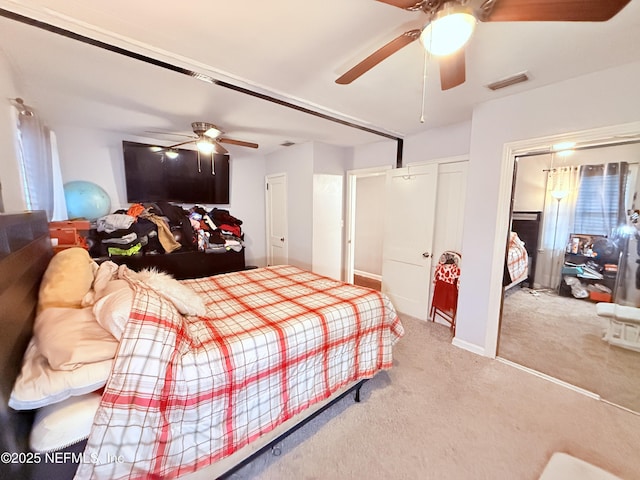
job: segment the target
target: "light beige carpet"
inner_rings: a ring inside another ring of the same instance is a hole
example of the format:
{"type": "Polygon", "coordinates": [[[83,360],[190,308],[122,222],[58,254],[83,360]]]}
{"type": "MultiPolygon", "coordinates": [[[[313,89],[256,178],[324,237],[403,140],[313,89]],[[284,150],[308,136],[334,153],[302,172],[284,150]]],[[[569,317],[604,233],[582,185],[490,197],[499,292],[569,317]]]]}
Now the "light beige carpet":
{"type": "Polygon", "coordinates": [[[640,413],[640,353],[608,344],[601,337],[608,321],[597,315],[595,303],[570,297],[561,297],[550,291],[534,291],[523,287],[507,295],[504,301],[498,352],[499,356],[595,393],[607,400],[640,413]]]}
{"type": "Polygon", "coordinates": [[[446,326],[402,318],[407,334],[395,347],[395,367],[378,375],[363,387],[361,404],[356,404],[351,397],[345,398],[283,441],[279,457],[267,452],[233,475],[233,479],[321,480],[328,479],[492,479],[537,480],[554,452],[565,452],[629,480],[639,478],[638,447],[640,443],[640,417],[585,396],[500,362],[473,354],[451,345],[450,331],[446,326]]]}

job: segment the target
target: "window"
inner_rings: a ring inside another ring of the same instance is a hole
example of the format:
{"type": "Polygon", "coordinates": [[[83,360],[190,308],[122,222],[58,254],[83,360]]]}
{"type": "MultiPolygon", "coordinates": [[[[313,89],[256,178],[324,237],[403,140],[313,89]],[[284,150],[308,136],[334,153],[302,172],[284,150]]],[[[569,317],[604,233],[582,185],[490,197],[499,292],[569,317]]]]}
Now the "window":
{"type": "Polygon", "coordinates": [[[625,208],[624,204],[628,167],[626,163],[611,163],[604,165],[585,165],[581,167],[579,185],[574,218],[574,232],[602,235],[610,237],[614,234],[619,225],[625,223],[625,208]]]}

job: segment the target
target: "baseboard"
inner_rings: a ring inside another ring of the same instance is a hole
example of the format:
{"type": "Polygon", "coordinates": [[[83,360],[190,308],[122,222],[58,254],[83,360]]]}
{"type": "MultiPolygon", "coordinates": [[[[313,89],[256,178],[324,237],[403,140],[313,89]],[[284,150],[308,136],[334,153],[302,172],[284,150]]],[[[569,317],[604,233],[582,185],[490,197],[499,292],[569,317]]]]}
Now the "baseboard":
{"type": "Polygon", "coordinates": [[[452,345],[482,356],[486,356],[484,348],[466,341],[461,340],[456,337],[455,336],[452,342],[452,345]]]}
{"type": "Polygon", "coordinates": [[[382,276],[380,275],[375,274],[358,270],[354,270],[354,275],[356,275],[360,276],[379,281],[382,281],[382,276]]]}
{"type": "Polygon", "coordinates": [[[502,363],[524,371],[574,391],[576,392],[597,400],[601,400],[600,395],[590,391],[581,388],[548,375],[530,368],[521,365],[500,357],[495,358],[502,363]]]}

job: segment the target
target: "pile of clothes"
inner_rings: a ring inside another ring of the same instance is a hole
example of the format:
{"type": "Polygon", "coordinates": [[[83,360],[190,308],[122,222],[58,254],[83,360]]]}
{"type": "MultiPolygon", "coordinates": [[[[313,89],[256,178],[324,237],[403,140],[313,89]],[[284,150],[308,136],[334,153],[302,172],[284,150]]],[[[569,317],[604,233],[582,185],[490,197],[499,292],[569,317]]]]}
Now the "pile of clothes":
{"type": "Polygon", "coordinates": [[[209,211],[200,206],[195,206],[188,210],[168,202],[158,202],[146,204],[133,204],[126,210],[120,210],[96,219],[90,252],[95,257],[126,255],[157,254],[170,253],[176,251],[222,251],[229,250],[240,251],[243,247],[242,221],[231,215],[228,210],[214,208],[209,211]]]}
{"type": "Polygon", "coordinates": [[[196,206],[190,210],[189,217],[193,227],[197,233],[197,242],[198,250],[205,251],[214,251],[223,249],[228,250],[240,251],[243,247],[243,237],[241,226],[243,222],[230,214],[228,210],[214,208],[208,212],[202,207],[196,206]]]}

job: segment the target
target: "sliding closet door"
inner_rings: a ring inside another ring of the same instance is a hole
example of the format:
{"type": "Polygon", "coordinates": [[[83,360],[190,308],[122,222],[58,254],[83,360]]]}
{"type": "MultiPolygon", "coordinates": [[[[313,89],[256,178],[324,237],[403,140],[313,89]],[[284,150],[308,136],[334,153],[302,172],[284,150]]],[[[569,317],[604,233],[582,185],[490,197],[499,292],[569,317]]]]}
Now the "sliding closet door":
{"type": "Polygon", "coordinates": [[[387,174],[386,185],[385,233],[383,244],[383,258],[382,275],[383,290],[390,298],[398,311],[423,320],[427,320],[428,314],[431,263],[433,254],[433,238],[438,170],[438,164],[430,164],[390,170],[387,174]]]}

